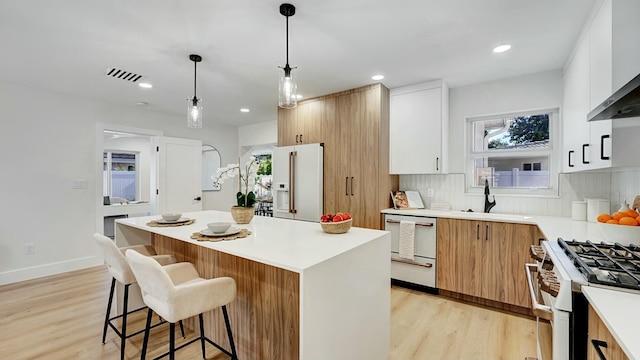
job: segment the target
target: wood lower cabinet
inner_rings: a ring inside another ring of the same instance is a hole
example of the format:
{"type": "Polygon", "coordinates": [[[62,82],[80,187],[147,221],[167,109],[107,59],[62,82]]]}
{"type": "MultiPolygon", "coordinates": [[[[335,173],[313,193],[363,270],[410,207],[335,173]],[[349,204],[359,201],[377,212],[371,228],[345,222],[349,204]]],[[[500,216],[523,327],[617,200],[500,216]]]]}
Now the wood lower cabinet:
{"type": "Polygon", "coordinates": [[[601,358],[596,349],[597,344],[598,346],[604,356],[605,359],[616,360],[625,360],[629,359],[624,352],[613,336],[602,321],[591,305],[589,305],[588,314],[588,341],[587,360],[600,360],[601,358]]]}
{"type": "Polygon", "coordinates": [[[324,143],[324,212],[350,212],[353,219],[353,226],[379,229],[383,229],[381,210],[391,207],[390,191],[398,189],[398,175],[389,175],[389,90],[380,84],[376,84],[303,101],[294,109],[278,109],[278,146],[294,145],[302,138],[303,143],[324,143]]]}
{"type": "Polygon", "coordinates": [[[529,249],[531,245],[538,244],[537,236],[537,227],[533,225],[469,220],[438,218],[437,251],[438,266],[437,273],[437,287],[440,289],[524,308],[530,307],[530,302],[524,269],[524,264],[529,261],[529,249]]]}

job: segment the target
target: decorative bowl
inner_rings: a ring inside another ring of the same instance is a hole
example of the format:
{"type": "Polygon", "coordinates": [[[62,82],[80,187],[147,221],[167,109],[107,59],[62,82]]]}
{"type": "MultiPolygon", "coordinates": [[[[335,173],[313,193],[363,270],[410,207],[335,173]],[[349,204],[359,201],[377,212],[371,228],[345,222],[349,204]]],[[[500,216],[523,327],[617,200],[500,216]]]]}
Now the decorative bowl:
{"type": "Polygon", "coordinates": [[[208,223],[207,226],[213,233],[223,233],[227,231],[230,227],[232,223],[226,222],[214,222],[212,223],[208,223]]]}
{"type": "Polygon", "coordinates": [[[351,227],[352,223],[352,219],[348,219],[340,222],[320,222],[322,228],[324,232],[332,234],[340,234],[348,232],[351,227]]]}
{"type": "Polygon", "coordinates": [[[598,224],[603,235],[607,242],[614,243],[619,243],[623,245],[627,245],[632,244],[640,245],[640,226],[631,226],[614,224],[598,223],[598,224]]]}
{"type": "Polygon", "coordinates": [[[166,213],[168,214],[163,214],[161,215],[164,221],[175,221],[179,220],[182,214],[180,213],[166,213]]]}

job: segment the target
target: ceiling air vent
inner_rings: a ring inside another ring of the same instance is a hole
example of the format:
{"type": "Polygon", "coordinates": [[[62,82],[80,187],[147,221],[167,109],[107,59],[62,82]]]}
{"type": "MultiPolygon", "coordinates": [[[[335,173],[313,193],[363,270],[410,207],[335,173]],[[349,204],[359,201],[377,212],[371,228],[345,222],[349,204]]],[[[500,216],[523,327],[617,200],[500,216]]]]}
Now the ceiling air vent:
{"type": "Polygon", "coordinates": [[[118,79],[120,79],[131,82],[135,82],[142,78],[144,76],[142,75],[136,74],[134,73],[119,69],[113,68],[109,68],[111,69],[107,69],[105,75],[108,76],[118,79]]]}

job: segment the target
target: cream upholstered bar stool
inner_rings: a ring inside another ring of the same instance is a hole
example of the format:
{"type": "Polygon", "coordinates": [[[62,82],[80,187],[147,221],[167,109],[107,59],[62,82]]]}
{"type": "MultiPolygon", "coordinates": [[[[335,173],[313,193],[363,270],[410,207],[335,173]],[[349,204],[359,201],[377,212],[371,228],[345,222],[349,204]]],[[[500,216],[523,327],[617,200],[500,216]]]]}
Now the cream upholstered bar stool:
{"type": "Polygon", "coordinates": [[[226,305],[236,298],[236,285],[235,280],[229,277],[221,277],[210,279],[205,279],[200,277],[194,265],[188,262],[184,262],[163,266],[133,250],[128,250],[125,254],[130,266],[138,281],[145,304],[149,307],[141,358],[145,359],[149,336],[152,310],[170,322],[169,343],[169,351],[155,359],[169,355],[171,360],[175,359],[175,351],[200,340],[203,358],[206,358],[204,342],[208,342],[230,357],[234,360],[238,359],[229,320],[226,305]],[[229,351],[204,336],[203,313],[218,308],[222,309],[231,350],[229,351]],[[176,348],[175,343],[175,322],[199,315],[200,336],[176,348]]]}
{"type": "MultiPolygon", "coordinates": [[[[131,334],[127,334],[127,315],[141,310],[147,307],[138,308],[132,311],[128,311],[128,298],[130,285],[136,283],[136,279],[125,257],[124,252],[129,249],[133,249],[148,257],[158,264],[164,265],[176,263],[176,258],[172,255],[157,255],[152,246],[148,245],[136,245],[122,248],[118,248],[113,240],[99,233],[95,233],[94,238],[103,257],[109,271],[112,276],[112,280],[110,290],[103,330],[102,343],[105,343],[107,327],[111,327],[121,340],[121,359],[125,359],[125,351],[126,339],[132,336],[142,333],[144,329],[131,334]],[[116,281],[120,282],[124,286],[123,305],[123,311],[121,315],[110,317],[110,312],[112,304],[116,281]],[[122,317],[122,324],[120,330],[114,325],[112,321],[122,317]]],[[[182,323],[180,323],[183,338],[184,336],[184,331],[182,323]]],[[[154,325],[154,327],[161,324],[162,322],[154,325]]]]}

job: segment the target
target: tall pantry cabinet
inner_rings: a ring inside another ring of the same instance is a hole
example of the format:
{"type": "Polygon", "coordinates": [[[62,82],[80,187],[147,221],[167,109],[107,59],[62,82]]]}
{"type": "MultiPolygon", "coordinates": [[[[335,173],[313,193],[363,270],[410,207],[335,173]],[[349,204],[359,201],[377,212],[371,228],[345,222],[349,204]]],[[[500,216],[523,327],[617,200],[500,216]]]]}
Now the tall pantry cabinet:
{"type": "Polygon", "coordinates": [[[398,175],[389,175],[389,90],[381,84],[376,84],[303,101],[294,109],[278,109],[278,145],[283,146],[296,144],[296,134],[301,135],[303,143],[320,142],[324,143],[324,213],[349,212],[353,219],[353,226],[379,229],[383,228],[380,210],[391,207],[390,190],[398,190],[398,175]],[[288,129],[304,129],[303,132],[288,129]]]}

